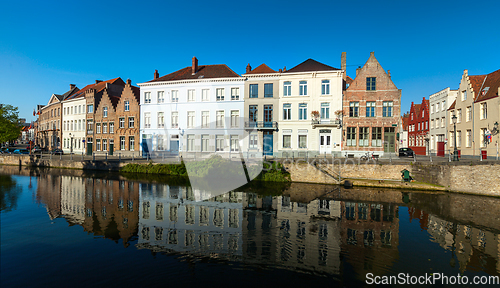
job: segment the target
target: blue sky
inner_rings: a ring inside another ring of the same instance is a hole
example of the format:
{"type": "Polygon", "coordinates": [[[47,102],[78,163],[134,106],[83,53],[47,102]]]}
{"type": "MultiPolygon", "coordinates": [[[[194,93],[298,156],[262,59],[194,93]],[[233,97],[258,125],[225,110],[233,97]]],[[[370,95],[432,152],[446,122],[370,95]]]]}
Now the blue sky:
{"type": "Polygon", "coordinates": [[[498,19],[499,1],[258,1],[249,1],[11,1],[2,3],[2,16],[0,20],[0,102],[19,106],[21,116],[33,121],[32,112],[36,104],[46,104],[53,93],[61,94],[69,90],[70,82],[81,88],[97,79],[130,78],[134,84],[152,80],[155,68],[163,75],[190,65],[192,56],[199,58],[199,64],[226,64],[238,74],[243,74],[248,62],[254,67],[264,63],[276,70],[285,66],[289,69],[309,58],[340,69],[341,52],[347,52],[347,73],[354,79],[356,66],[365,64],[372,50],[385,70],[390,70],[393,81],[402,92],[402,112],[408,111],[412,101],[420,103],[422,99],[447,87],[457,89],[464,69],[468,69],[470,75],[478,75],[492,72],[500,68],[500,32],[498,19]]]}

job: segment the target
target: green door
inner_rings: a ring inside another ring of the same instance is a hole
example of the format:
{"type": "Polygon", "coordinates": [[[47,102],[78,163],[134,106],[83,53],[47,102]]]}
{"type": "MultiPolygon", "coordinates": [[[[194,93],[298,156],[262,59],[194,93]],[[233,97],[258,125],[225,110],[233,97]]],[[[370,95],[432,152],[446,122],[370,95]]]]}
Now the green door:
{"type": "Polygon", "coordinates": [[[384,130],[384,152],[390,153],[395,152],[395,128],[391,127],[385,127],[384,130]]]}
{"type": "Polygon", "coordinates": [[[87,155],[92,155],[92,143],[87,143],[87,155]]]}

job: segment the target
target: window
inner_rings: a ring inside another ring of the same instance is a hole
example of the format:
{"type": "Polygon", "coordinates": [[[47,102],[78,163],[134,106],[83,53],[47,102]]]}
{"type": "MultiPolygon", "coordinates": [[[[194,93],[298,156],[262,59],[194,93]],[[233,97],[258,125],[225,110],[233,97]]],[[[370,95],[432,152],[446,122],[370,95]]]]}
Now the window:
{"type": "Polygon", "coordinates": [[[224,135],[216,135],[216,151],[224,151],[224,135]]]}
{"type": "Polygon", "coordinates": [[[457,147],[460,147],[462,135],[461,137],[461,131],[457,131],[457,147]]]}
{"type": "Polygon", "coordinates": [[[369,91],[375,91],[376,89],[376,77],[367,77],[366,80],[366,90],[369,91]]]}
{"type": "Polygon", "coordinates": [[[209,128],[209,111],[202,111],[202,128],[209,128]]]}
{"type": "Polygon", "coordinates": [[[291,104],[287,103],[285,104],[283,104],[283,120],[291,120],[291,104]]]}
{"type": "Polygon", "coordinates": [[[446,101],[442,101],[441,104],[441,110],[444,111],[445,111],[446,101]]]}
{"type": "Polygon", "coordinates": [[[467,99],[467,91],[465,90],[461,92],[462,96],[462,101],[468,100],[467,99]]]}
{"type": "Polygon", "coordinates": [[[306,103],[303,103],[299,104],[299,120],[307,120],[307,105],[306,103]]]}
{"type": "Polygon", "coordinates": [[[145,92],[144,95],[144,103],[151,103],[151,92],[145,92]]]}
{"type": "Polygon", "coordinates": [[[258,84],[250,84],[249,87],[249,98],[258,98],[258,84]]]}
{"type": "Polygon", "coordinates": [[[298,136],[299,148],[307,148],[307,135],[300,135],[298,136]]]}
{"type": "Polygon", "coordinates": [[[321,103],[320,118],[323,119],[329,119],[329,104],[331,103],[321,103]]]}
{"type": "Polygon", "coordinates": [[[359,102],[350,102],[349,105],[349,117],[359,117],[359,102]]]}
{"type": "Polygon", "coordinates": [[[346,146],[356,146],[356,127],[347,127],[347,137],[346,146]]]}
{"type": "Polygon", "coordinates": [[[249,105],[249,121],[252,122],[257,122],[258,106],[256,105],[249,105]]]}
{"type": "MultiPolygon", "coordinates": [[[[103,123],[102,125],[103,129],[103,133],[108,133],[107,128],[108,128],[108,124],[107,123],[103,123]]],[[[75,124],[76,126],[76,123],[75,124]]]]}
{"type": "Polygon", "coordinates": [[[224,88],[217,88],[216,91],[216,101],[224,101],[224,88]]]}
{"type": "Polygon", "coordinates": [[[372,127],[372,142],[371,146],[374,147],[381,147],[382,145],[382,128],[380,127],[372,127]]]}
{"type": "Polygon", "coordinates": [[[82,120],[78,120],[78,131],[82,131],[82,120]]]}
{"type": "Polygon", "coordinates": [[[127,100],[128,101],[124,101],[124,111],[129,111],[129,107],[130,109],[129,105],[129,101],[127,100]]]}
{"type": "Polygon", "coordinates": [[[369,145],[369,127],[360,127],[359,130],[359,146],[362,147],[368,147],[369,145]]]}
{"type": "Polygon", "coordinates": [[[105,107],[103,109],[103,117],[108,117],[108,109],[109,108],[105,107]]]}
{"type": "Polygon", "coordinates": [[[393,103],[392,101],[387,101],[383,102],[383,117],[392,117],[393,103]]]}
{"type": "Polygon", "coordinates": [[[481,103],[480,106],[480,119],[487,119],[487,103],[481,103]]]}
{"type": "Polygon", "coordinates": [[[93,113],[93,104],[91,104],[86,107],[88,107],[87,111],[89,111],[86,113],[93,113]]]}
{"type": "Polygon", "coordinates": [[[321,93],[323,95],[329,95],[330,93],[330,80],[322,80],[321,93]]]}
{"type": "Polygon", "coordinates": [[[162,135],[157,135],[157,150],[160,151],[165,150],[164,147],[164,136],[162,135]]]}
{"type": "Polygon", "coordinates": [[[239,100],[239,88],[231,88],[231,100],[239,100]]]}
{"type": "Polygon", "coordinates": [[[91,120],[87,120],[87,126],[88,134],[92,134],[93,128],[93,121],[91,120]]]}
{"type": "Polygon", "coordinates": [[[195,90],[193,89],[191,89],[187,91],[188,95],[188,102],[192,102],[196,100],[195,97],[195,90]]]}
{"type": "Polygon", "coordinates": [[[202,135],[201,138],[201,150],[202,152],[206,152],[208,151],[209,143],[209,135],[202,135]]]}
{"type": "MultiPolygon", "coordinates": [[[[458,109],[457,112],[457,123],[461,123],[462,114],[462,110],[460,109],[458,109]]],[[[450,118],[451,120],[451,117],[450,118]]]]}
{"type": "Polygon", "coordinates": [[[283,135],[283,148],[291,148],[291,135],[283,135]]]}
{"type": "Polygon", "coordinates": [[[267,125],[264,127],[272,127],[273,113],[273,105],[264,105],[264,125],[267,125]]]}
{"type": "Polygon", "coordinates": [[[264,97],[267,98],[272,98],[273,96],[273,83],[267,83],[265,84],[264,85],[264,97]]]}
{"type": "MultiPolygon", "coordinates": [[[[125,118],[119,118],[119,128],[125,128],[125,118]]],[[[150,113],[145,113],[145,115],[150,115],[150,113]]],[[[150,127],[145,127],[148,128],[150,127]]]]}
{"type": "MultiPolygon", "coordinates": [[[[150,112],[146,112],[145,114],[144,112],[144,127],[147,128],[151,128],[151,114],[150,112]]],[[[123,123],[122,125],[122,120],[124,123],[124,118],[120,118],[120,128],[124,128],[121,126],[125,124],[123,123]]]]}
{"type": "Polygon", "coordinates": [[[239,143],[238,136],[236,135],[231,135],[230,138],[231,148],[230,146],[231,152],[238,152],[239,150],[239,143]]]}
{"type": "Polygon", "coordinates": [[[481,128],[480,131],[480,138],[479,143],[480,141],[480,147],[484,148],[486,146],[485,144],[485,140],[487,140],[486,137],[486,130],[488,129],[484,128],[481,128]]]}
{"type": "Polygon", "coordinates": [[[443,127],[444,129],[446,121],[445,119],[447,118],[443,117],[441,119],[441,127],[443,127]]]}
{"type": "Polygon", "coordinates": [[[254,133],[252,133],[251,135],[250,133],[249,140],[249,148],[252,149],[257,149],[258,147],[258,134],[254,133]]]}
{"type": "Polygon", "coordinates": [[[299,95],[307,95],[307,81],[300,81],[299,84],[299,95]]]}
{"type": "Polygon", "coordinates": [[[109,133],[114,133],[114,122],[110,122],[109,125],[109,133]]]}
{"type": "MultiPolygon", "coordinates": [[[[157,94],[158,103],[164,103],[164,91],[158,91],[157,94]]],[[[126,111],[128,111],[127,109],[126,111]]]]}
{"type": "Polygon", "coordinates": [[[107,147],[107,139],[102,139],[102,147],[103,151],[107,151],[108,150],[107,147]]]}
{"type": "Polygon", "coordinates": [[[96,151],[101,151],[101,139],[96,139],[96,151]]]}
{"type": "Polygon", "coordinates": [[[284,84],[284,90],[283,95],[286,96],[291,96],[291,82],[289,81],[285,81],[284,84]]]}
{"type": "Polygon", "coordinates": [[[171,102],[177,102],[179,101],[178,96],[178,90],[172,90],[171,93],[171,102]]]}
{"type": "Polygon", "coordinates": [[[425,114],[425,110],[422,110],[422,118],[424,118],[425,114]]]}
{"type": "Polygon", "coordinates": [[[466,108],[466,122],[468,122],[472,120],[472,115],[471,106],[470,106],[466,108]]]}
{"type": "Polygon", "coordinates": [[[188,135],[187,136],[187,151],[194,151],[194,150],[195,135],[194,134],[190,134],[188,135]]]}
{"type": "Polygon", "coordinates": [[[239,127],[239,111],[237,110],[232,110],[231,113],[231,126],[232,128],[236,128],[239,127]]]}
{"type": "MultiPolygon", "coordinates": [[[[434,127],[435,123],[434,125],[434,119],[432,119],[431,122],[431,128],[432,130],[435,126],[434,127]]],[[[437,118],[436,120],[436,129],[437,127],[437,118]]]]}
{"type": "Polygon", "coordinates": [[[216,111],[216,127],[219,128],[224,128],[224,111],[222,110],[218,111],[216,111]]]}
{"type": "Polygon", "coordinates": [[[135,138],[134,136],[130,136],[129,139],[129,151],[134,151],[135,149],[135,138]]]}
{"type": "Polygon", "coordinates": [[[71,106],[70,110],[71,108],[71,114],[75,114],[73,112],[73,106],[71,106]]]}
{"type": "Polygon", "coordinates": [[[209,101],[209,89],[203,89],[202,92],[202,101],[209,101]]]}
{"type": "Polygon", "coordinates": [[[193,111],[188,111],[187,114],[187,127],[189,128],[193,128],[195,124],[195,112],[193,111]]]}
{"type": "Polygon", "coordinates": [[[467,140],[466,138],[467,144],[466,142],[466,147],[471,147],[472,145],[472,134],[471,130],[467,130],[466,134],[467,140]]]}
{"type": "Polygon", "coordinates": [[[178,112],[176,111],[174,112],[172,112],[171,117],[171,127],[174,128],[178,128],[178,112]]]}
{"type": "Polygon", "coordinates": [[[366,117],[375,117],[375,112],[376,102],[372,101],[374,102],[366,102],[366,117]]]}
{"type": "Polygon", "coordinates": [[[134,117],[128,117],[128,128],[134,128],[135,124],[134,126],[134,117]]]}
{"type": "Polygon", "coordinates": [[[164,112],[158,112],[157,116],[158,120],[157,123],[158,121],[158,128],[164,128],[164,112]]]}
{"type": "MultiPolygon", "coordinates": [[[[430,112],[431,114],[434,113],[434,104],[432,104],[431,107],[430,112]]],[[[436,111],[437,113],[437,110],[436,111]]]]}
{"type": "Polygon", "coordinates": [[[97,134],[101,133],[101,124],[100,123],[96,123],[96,133],[99,133],[97,134]]]}

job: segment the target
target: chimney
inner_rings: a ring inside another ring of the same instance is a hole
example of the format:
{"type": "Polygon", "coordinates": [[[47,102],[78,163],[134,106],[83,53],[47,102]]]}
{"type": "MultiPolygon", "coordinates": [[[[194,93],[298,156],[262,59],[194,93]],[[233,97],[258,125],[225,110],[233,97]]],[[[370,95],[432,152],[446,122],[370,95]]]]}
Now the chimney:
{"type": "Polygon", "coordinates": [[[198,59],[195,57],[193,57],[192,60],[192,75],[195,75],[198,69],[198,59]]]}
{"type": "Polygon", "coordinates": [[[344,82],[346,79],[346,52],[342,52],[341,57],[341,68],[344,72],[343,77],[344,82]]]}
{"type": "Polygon", "coordinates": [[[359,65],[358,68],[356,70],[356,77],[357,77],[361,69],[361,68],[359,65]]]}
{"type": "Polygon", "coordinates": [[[283,72],[281,68],[279,69],[279,73],[282,73],[283,72]]]}
{"type": "Polygon", "coordinates": [[[389,69],[387,73],[389,77],[390,78],[391,78],[391,74],[389,69]]]}
{"type": "Polygon", "coordinates": [[[158,70],[155,70],[154,75],[154,79],[158,79],[159,77],[159,75],[158,70]]]}
{"type": "Polygon", "coordinates": [[[248,65],[246,67],[246,73],[248,73],[252,70],[250,65],[248,62],[248,65]]]}
{"type": "Polygon", "coordinates": [[[131,81],[132,80],[128,79],[126,80],[126,84],[130,86],[131,85],[131,81]]]}
{"type": "Polygon", "coordinates": [[[105,86],[107,91],[109,88],[109,83],[108,82],[104,83],[107,84],[105,86]]]}
{"type": "Polygon", "coordinates": [[[284,66],[283,71],[284,72],[286,72],[287,71],[286,66],[284,66]]]}
{"type": "Polygon", "coordinates": [[[374,56],[374,52],[370,52],[370,57],[373,56],[374,56]]]}
{"type": "Polygon", "coordinates": [[[70,84],[70,90],[75,88],[77,86],[74,84],[70,84]]]}
{"type": "Polygon", "coordinates": [[[97,80],[96,79],[95,84],[97,84],[101,82],[103,81],[101,80],[97,80]]]}

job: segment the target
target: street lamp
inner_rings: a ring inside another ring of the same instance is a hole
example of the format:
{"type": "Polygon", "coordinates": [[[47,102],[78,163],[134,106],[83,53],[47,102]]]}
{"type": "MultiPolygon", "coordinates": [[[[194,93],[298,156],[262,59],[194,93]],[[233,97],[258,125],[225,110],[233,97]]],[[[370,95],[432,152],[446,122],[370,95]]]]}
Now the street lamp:
{"type": "Polygon", "coordinates": [[[70,138],[70,154],[74,153],[73,152],[73,136],[70,132],[69,134],[70,138]]]}
{"type": "Polygon", "coordinates": [[[454,126],[454,140],[453,138],[454,148],[453,161],[459,161],[458,157],[458,153],[456,141],[457,140],[456,133],[456,126],[457,118],[455,114],[453,114],[452,119],[454,126]]]}

